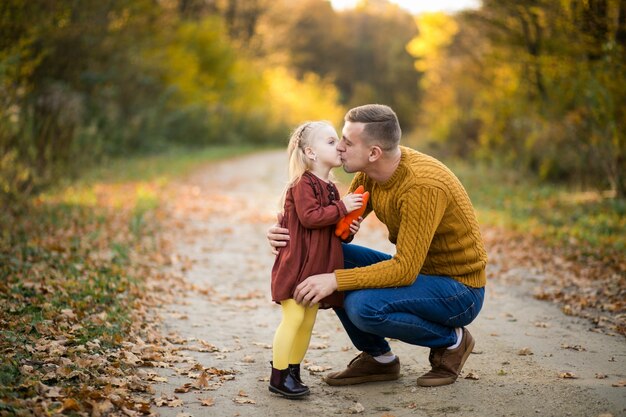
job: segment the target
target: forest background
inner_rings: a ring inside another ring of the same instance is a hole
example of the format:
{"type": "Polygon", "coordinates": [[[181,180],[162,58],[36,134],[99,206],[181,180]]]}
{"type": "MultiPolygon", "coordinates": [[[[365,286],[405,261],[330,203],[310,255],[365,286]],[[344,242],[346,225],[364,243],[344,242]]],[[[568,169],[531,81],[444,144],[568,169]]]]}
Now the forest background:
{"type": "Polygon", "coordinates": [[[450,15],[440,13],[415,16],[385,0],[361,2],[356,8],[336,12],[328,1],[204,0],[19,1],[4,1],[0,10],[0,188],[4,199],[35,192],[60,178],[79,174],[81,168],[122,155],[159,152],[173,146],[198,146],[230,144],[283,145],[288,131],[303,120],[324,118],[340,126],[345,109],[369,102],[386,103],[396,110],[405,132],[405,143],[419,148],[435,148],[440,154],[484,161],[547,181],[564,182],[582,189],[608,190],[612,197],[626,196],[626,2],[619,0],[483,1],[481,8],[450,15]]]}
{"type": "MultiPolygon", "coordinates": [[[[478,8],[452,13],[425,13],[414,15],[387,0],[363,0],[351,9],[335,10],[328,0],[134,0],[84,1],[62,0],[35,2],[7,0],[0,7],[0,202],[7,213],[17,213],[54,187],[82,180],[104,166],[121,172],[115,161],[152,157],[169,158],[173,171],[183,155],[201,155],[198,150],[220,147],[284,147],[290,130],[304,120],[327,119],[340,130],[346,109],[366,103],[387,103],[397,112],[403,129],[403,143],[441,158],[461,177],[481,215],[481,221],[533,234],[612,264],[621,263],[626,242],[626,0],[563,0],[483,1],[478,8]]],[[[13,216],[3,217],[3,223],[14,224],[13,216]]]]}
{"type": "MultiPolygon", "coordinates": [[[[0,4],[0,359],[0,415],[14,415],[20,410],[37,410],[36,415],[97,409],[96,402],[109,406],[94,387],[109,383],[99,377],[134,373],[137,363],[125,359],[118,349],[146,329],[146,312],[163,301],[145,288],[157,276],[165,289],[174,288],[160,268],[175,262],[169,258],[172,242],[162,235],[168,215],[161,212],[170,180],[209,160],[267,147],[284,148],[290,131],[304,120],[327,119],[340,130],[346,109],[366,103],[387,103],[397,112],[403,129],[403,143],[443,159],[463,181],[478,212],[481,225],[490,228],[489,250],[517,265],[528,265],[550,273],[535,297],[559,302],[565,313],[591,318],[594,328],[626,335],[626,0],[482,0],[480,7],[452,14],[430,13],[414,15],[385,0],[363,0],[353,9],[336,10],[325,0],[3,0],[0,4]],[[98,365],[108,348],[111,368],[98,365]],[[60,367],[53,373],[48,365],[53,362],[60,367]]],[[[151,404],[124,398],[114,406],[149,410],[151,404]]]]}
{"type": "MultiPolygon", "coordinates": [[[[576,258],[590,256],[622,270],[626,235],[626,0],[483,1],[478,8],[452,13],[426,13],[415,15],[386,0],[359,1],[353,9],[335,10],[327,0],[134,0],[86,1],[61,0],[38,2],[7,0],[0,7],[0,202],[4,209],[3,225],[17,225],[15,218],[47,192],[87,178],[101,167],[112,167],[117,173],[134,170],[116,166],[120,161],[153,157],[169,158],[172,173],[183,155],[202,155],[198,150],[222,147],[283,147],[291,129],[304,120],[327,119],[340,130],[345,109],[366,103],[385,103],[397,112],[404,132],[403,143],[442,158],[462,178],[485,223],[498,225],[535,235],[572,250],[576,258]]],[[[3,227],[6,242],[14,235],[10,227],[3,227]]]]}

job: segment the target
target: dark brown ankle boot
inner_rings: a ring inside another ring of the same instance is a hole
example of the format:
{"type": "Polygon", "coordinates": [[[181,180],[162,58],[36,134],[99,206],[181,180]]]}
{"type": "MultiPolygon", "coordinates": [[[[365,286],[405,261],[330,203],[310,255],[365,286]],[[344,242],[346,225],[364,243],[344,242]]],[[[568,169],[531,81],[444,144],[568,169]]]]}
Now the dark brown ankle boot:
{"type": "Polygon", "coordinates": [[[309,388],[303,385],[294,377],[290,368],[279,370],[272,367],[272,371],[270,380],[269,389],[272,392],[282,395],[287,398],[297,398],[308,395],[310,392],[309,388]]]}
{"type": "Polygon", "coordinates": [[[306,386],[303,382],[300,375],[300,364],[289,364],[288,367],[291,372],[292,376],[301,384],[306,387],[306,386]]]}

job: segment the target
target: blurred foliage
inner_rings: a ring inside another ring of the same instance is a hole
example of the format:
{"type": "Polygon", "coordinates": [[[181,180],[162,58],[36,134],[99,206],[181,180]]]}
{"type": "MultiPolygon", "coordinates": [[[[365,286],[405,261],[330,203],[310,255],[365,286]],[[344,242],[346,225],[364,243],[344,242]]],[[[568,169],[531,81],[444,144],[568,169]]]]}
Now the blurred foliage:
{"type": "Polygon", "coordinates": [[[583,263],[586,257],[603,260],[607,265],[625,261],[626,243],[626,236],[623,232],[626,228],[626,200],[612,198],[605,193],[592,191],[582,192],[539,181],[535,178],[511,171],[504,174],[501,170],[481,164],[470,165],[467,161],[452,159],[447,162],[461,180],[468,192],[477,210],[481,224],[487,226],[496,226],[515,231],[538,238],[551,246],[557,247],[583,263]],[[497,178],[497,181],[485,181],[485,178],[497,178]]]}
{"type": "Polygon", "coordinates": [[[417,108],[419,74],[414,70],[411,57],[406,50],[406,45],[418,32],[411,15],[399,8],[384,1],[362,1],[356,9],[337,13],[332,10],[329,3],[315,0],[306,0],[293,7],[293,20],[286,30],[286,35],[277,46],[289,52],[291,65],[300,72],[313,71],[334,80],[341,93],[341,101],[349,107],[375,102],[388,104],[395,110],[404,129],[410,130],[414,125],[417,108]]]}
{"type": "Polygon", "coordinates": [[[346,108],[371,102],[386,103],[396,110],[405,134],[405,143],[418,148],[437,146],[449,155],[486,160],[497,169],[510,169],[551,182],[568,182],[582,189],[611,190],[614,196],[626,195],[626,4],[621,0],[558,1],[538,0],[506,1],[484,0],[480,8],[452,15],[439,13],[414,16],[386,0],[361,0],[356,8],[336,12],[327,0],[140,0],[27,2],[22,0],[7,0],[0,4],[0,195],[5,203],[37,191],[63,177],[79,175],[82,168],[115,156],[160,152],[172,146],[197,147],[224,144],[284,144],[289,130],[304,120],[328,119],[339,129],[346,108]]]}
{"type": "Polygon", "coordinates": [[[483,0],[481,8],[451,16],[442,15],[420,16],[416,18],[419,34],[409,45],[409,51],[417,58],[416,67],[424,73],[421,84],[424,98],[421,103],[420,134],[423,142],[433,142],[450,154],[469,158],[475,156],[493,163],[495,167],[517,170],[550,181],[567,181],[581,188],[610,189],[616,197],[626,196],[626,9],[626,3],[617,0],[563,1],[558,2],[543,0],[505,1],[483,0]]]}
{"type": "Polygon", "coordinates": [[[29,2],[10,0],[0,5],[0,198],[3,203],[14,202],[39,191],[62,178],[79,175],[86,166],[105,162],[112,157],[159,152],[173,146],[192,146],[284,143],[291,127],[305,119],[320,118],[339,123],[344,113],[336,86],[310,71],[298,78],[288,69],[267,64],[252,51],[255,22],[268,6],[231,8],[232,4],[186,1],[115,0],[110,2],[84,1],[29,2]],[[243,12],[257,16],[241,17],[243,12]]]}

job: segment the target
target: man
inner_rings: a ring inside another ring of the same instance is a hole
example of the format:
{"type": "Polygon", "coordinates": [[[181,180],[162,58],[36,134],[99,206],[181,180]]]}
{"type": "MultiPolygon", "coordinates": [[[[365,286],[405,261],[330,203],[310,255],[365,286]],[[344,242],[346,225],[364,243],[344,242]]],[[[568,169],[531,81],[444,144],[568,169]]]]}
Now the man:
{"type": "MultiPolygon", "coordinates": [[[[305,306],[316,303],[336,290],[345,291],[344,308],[335,310],[352,342],[362,353],[351,361],[345,370],[327,375],[324,379],[329,385],[348,385],[374,381],[399,379],[400,361],[392,352],[385,338],[390,337],[415,345],[429,347],[431,370],[417,379],[419,386],[439,386],[454,383],[474,346],[473,336],[464,327],[473,321],[482,307],[486,280],[485,269],[487,258],[474,210],[466,191],[453,173],[436,159],[400,145],[401,129],[393,109],[383,105],[366,105],[351,109],[346,115],[339,147],[345,172],[357,172],[350,187],[351,191],[361,184],[370,192],[370,199],[364,217],[373,210],[388,229],[390,241],[397,246],[394,256],[352,244],[343,244],[344,268],[331,273],[311,276],[297,286],[294,299],[305,306]]],[[[275,225],[268,232],[268,239],[275,253],[288,243],[288,230],[275,225]]]]}

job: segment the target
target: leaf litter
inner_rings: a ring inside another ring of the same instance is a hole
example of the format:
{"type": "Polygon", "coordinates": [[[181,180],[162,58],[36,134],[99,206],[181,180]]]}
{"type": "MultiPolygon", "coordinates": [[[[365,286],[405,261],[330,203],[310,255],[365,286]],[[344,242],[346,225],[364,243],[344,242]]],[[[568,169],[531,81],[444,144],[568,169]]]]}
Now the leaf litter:
{"type": "MultiPolygon", "coordinates": [[[[198,375],[194,381],[180,387],[181,391],[218,389],[225,381],[234,379],[235,372],[214,367],[204,368],[182,353],[184,349],[218,353],[219,348],[206,341],[190,346],[188,341],[174,334],[161,334],[158,307],[172,303],[194,288],[181,275],[191,264],[185,257],[172,255],[172,236],[165,224],[169,216],[158,206],[147,210],[139,209],[138,190],[150,189],[159,196],[165,190],[157,184],[142,183],[134,185],[96,187],[96,204],[69,205],[60,197],[44,196],[27,205],[12,208],[0,214],[0,276],[0,373],[3,383],[0,387],[0,416],[45,416],[64,413],[95,416],[114,415],[137,416],[152,414],[151,406],[180,407],[184,402],[176,396],[154,397],[153,384],[164,383],[168,379],[149,369],[168,368],[175,370],[177,364],[191,363],[198,375]]],[[[259,298],[259,292],[241,295],[242,299],[259,298]]],[[[211,288],[202,288],[201,293],[209,297],[214,293],[211,288]]],[[[187,320],[181,314],[177,320],[187,320]]]]}

